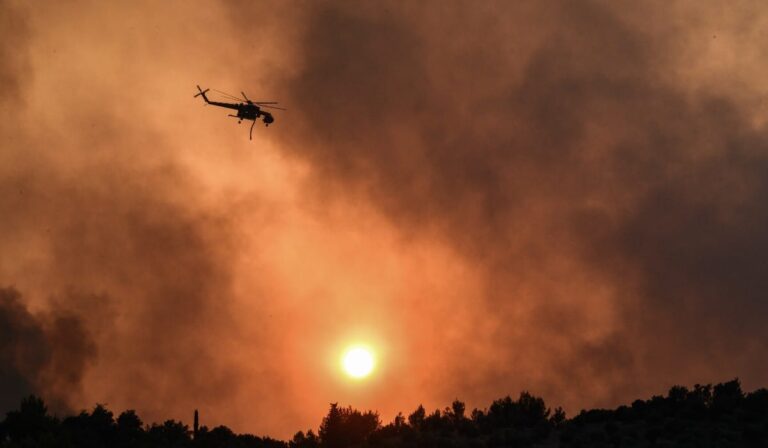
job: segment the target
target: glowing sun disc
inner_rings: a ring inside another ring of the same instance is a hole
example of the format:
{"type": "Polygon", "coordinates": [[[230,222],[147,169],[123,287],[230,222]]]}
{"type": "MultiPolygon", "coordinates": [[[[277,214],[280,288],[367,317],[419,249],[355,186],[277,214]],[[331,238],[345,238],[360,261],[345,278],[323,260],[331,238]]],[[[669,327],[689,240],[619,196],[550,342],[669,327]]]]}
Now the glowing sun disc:
{"type": "Polygon", "coordinates": [[[346,351],[342,360],[343,370],[349,375],[354,378],[361,378],[365,377],[371,373],[374,367],[375,362],[372,353],[367,349],[359,347],[355,347],[346,351]]]}

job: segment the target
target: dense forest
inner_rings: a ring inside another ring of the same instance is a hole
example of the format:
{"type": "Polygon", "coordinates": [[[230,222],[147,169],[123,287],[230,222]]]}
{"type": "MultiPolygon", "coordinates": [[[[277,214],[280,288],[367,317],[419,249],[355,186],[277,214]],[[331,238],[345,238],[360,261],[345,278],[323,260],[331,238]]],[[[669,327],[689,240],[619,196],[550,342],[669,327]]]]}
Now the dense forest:
{"type": "Polygon", "coordinates": [[[96,405],[91,411],[61,418],[50,415],[44,401],[34,395],[24,399],[18,409],[7,413],[0,425],[0,447],[155,448],[287,448],[396,447],[717,447],[768,447],[768,390],[760,389],[745,395],[738,380],[716,385],[695,385],[692,390],[681,386],[672,387],[666,396],[656,396],[611,410],[600,409],[583,411],[569,420],[560,408],[551,411],[542,399],[523,391],[516,400],[508,396],[494,401],[487,409],[466,412],[465,405],[457,400],[444,409],[428,412],[421,406],[406,417],[401,414],[388,424],[382,424],[377,412],[357,410],[332,404],[317,430],[299,431],[289,442],[245,434],[236,434],[223,425],[210,429],[205,426],[191,428],[181,422],[169,420],[161,424],[145,424],[134,411],[128,410],[116,416],[103,405],[96,405]]]}

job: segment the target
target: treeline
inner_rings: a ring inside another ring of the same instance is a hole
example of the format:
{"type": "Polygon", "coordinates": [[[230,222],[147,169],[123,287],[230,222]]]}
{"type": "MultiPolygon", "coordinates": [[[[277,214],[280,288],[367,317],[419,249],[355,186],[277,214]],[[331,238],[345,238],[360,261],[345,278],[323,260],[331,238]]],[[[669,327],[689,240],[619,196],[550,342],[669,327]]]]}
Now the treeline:
{"type": "Polygon", "coordinates": [[[614,409],[584,411],[568,420],[561,408],[550,410],[542,399],[523,391],[516,400],[508,396],[493,402],[488,408],[467,413],[464,403],[457,400],[444,409],[428,412],[421,406],[407,416],[400,414],[384,426],[376,412],[365,412],[332,404],[317,431],[299,432],[288,442],[245,434],[236,434],[223,425],[212,429],[202,426],[195,432],[181,422],[170,420],[160,424],[145,425],[134,411],[125,411],[116,417],[104,406],[98,405],[91,411],[60,419],[49,414],[43,401],[33,396],[23,400],[18,410],[9,412],[0,424],[0,447],[156,448],[280,448],[453,447],[561,447],[565,448],[642,447],[768,447],[768,390],[761,389],[745,395],[738,380],[715,385],[697,385],[690,389],[675,385],[666,396],[657,396],[614,409]]]}
{"type": "Polygon", "coordinates": [[[78,415],[59,419],[49,414],[43,401],[35,396],[31,396],[22,400],[19,410],[9,412],[0,426],[0,447],[5,448],[184,448],[199,448],[203,447],[220,448],[287,448],[287,443],[269,438],[262,438],[247,434],[238,435],[225,426],[221,426],[211,429],[203,426],[199,429],[195,438],[187,425],[170,419],[162,424],[145,425],[136,413],[132,410],[125,411],[117,417],[103,405],[98,405],[90,412],[83,411],[78,415]]]}
{"type": "Polygon", "coordinates": [[[768,447],[768,390],[763,388],[748,394],[744,393],[738,380],[715,385],[697,385],[691,390],[681,386],[672,387],[666,396],[655,396],[649,400],[637,400],[630,406],[621,406],[614,410],[596,410],[584,411],[563,425],[558,434],[562,447],[674,447],[678,448],[743,447],[768,447]]]}

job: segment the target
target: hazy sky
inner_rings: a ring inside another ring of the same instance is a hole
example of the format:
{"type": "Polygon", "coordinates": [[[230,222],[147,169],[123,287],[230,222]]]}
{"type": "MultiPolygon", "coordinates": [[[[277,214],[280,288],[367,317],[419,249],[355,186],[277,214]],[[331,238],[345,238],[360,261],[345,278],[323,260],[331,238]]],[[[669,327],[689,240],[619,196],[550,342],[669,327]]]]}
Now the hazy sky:
{"type": "Polygon", "coordinates": [[[741,378],[747,390],[768,384],[768,116],[768,9],[762,1],[324,2],[0,2],[0,407],[7,411],[26,393],[40,393],[58,412],[107,403],[112,410],[136,409],[147,422],[175,418],[190,422],[193,408],[200,408],[202,423],[280,437],[318,425],[330,402],[380,411],[385,421],[422,403],[430,410],[462,398],[471,407],[486,407],[492,399],[529,390],[572,414],[583,408],[616,405],[665,391],[669,386],[741,378]],[[270,128],[257,124],[250,142],[247,127],[194,97],[196,84],[285,105],[270,128]],[[340,350],[354,342],[368,343],[377,350],[378,368],[371,378],[353,383],[338,370],[340,350]]]}

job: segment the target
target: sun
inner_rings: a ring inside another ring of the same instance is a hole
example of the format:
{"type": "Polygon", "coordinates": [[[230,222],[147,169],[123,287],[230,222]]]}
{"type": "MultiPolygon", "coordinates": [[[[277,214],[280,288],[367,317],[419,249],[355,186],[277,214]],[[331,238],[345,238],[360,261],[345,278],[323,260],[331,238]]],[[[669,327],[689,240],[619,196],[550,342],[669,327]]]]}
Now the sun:
{"type": "Polygon", "coordinates": [[[369,375],[373,370],[375,366],[375,360],[373,354],[369,349],[358,346],[347,348],[342,357],[342,366],[344,371],[351,377],[360,379],[369,375]]]}

